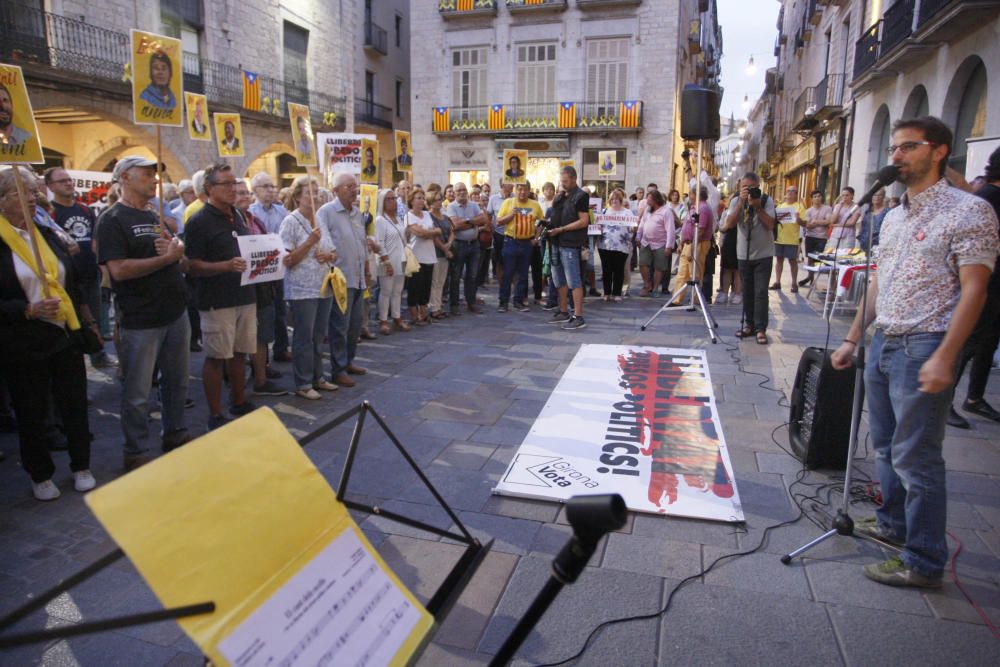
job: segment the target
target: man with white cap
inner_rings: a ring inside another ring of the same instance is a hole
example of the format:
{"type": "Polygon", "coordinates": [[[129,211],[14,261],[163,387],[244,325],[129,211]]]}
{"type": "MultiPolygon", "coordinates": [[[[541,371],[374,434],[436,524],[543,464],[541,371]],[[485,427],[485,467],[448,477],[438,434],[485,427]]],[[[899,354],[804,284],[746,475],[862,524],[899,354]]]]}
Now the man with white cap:
{"type": "Polygon", "coordinates": [[[159,368],[162,423],[161,444],[164,453],[189,440],[184,418],[188,379],[190,326],[186,315],[186,294],[183,273],[185,263],[183,242],[160,229],[157,215],[148,208],[148,203],[156,195],[156,162],[137,156],[127,156],[117,161],[112,178],[120,187],[121,196],[118,202],[103,213],[97,226],[98,262],[108,268],[116,299],[120,332],[119,362],[124,378],[122,393],[121,419],[124,438],[124,466],[130,470],[152,459],[151,449],[144,445],[149,436],[147,404],[155,366],[159,368]]]}

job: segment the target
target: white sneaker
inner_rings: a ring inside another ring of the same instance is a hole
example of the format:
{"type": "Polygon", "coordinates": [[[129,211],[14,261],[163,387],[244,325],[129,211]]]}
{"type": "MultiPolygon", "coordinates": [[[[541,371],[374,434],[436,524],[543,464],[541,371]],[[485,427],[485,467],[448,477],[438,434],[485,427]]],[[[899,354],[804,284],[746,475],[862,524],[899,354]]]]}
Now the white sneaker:
{"type": "Polygon", "coordinates": [[[314,389],[310,387],[311,388],[296,390],[296,396],[309,400],[320,400],[322,397],[320,393],[314,389]]]}
{"type": "Polygon", "coordinates": [[[59,498],[61,494],[57,486],[50,479],[37,484],[35,483],[32,484],[33,493],[36,499],[42,501],[50,501],[59,498]]]}
{"type": "Polygon", "coordinates": [[[716,296],[714,304],[718,305],[725,305],[728,301],[728,294],[719,292],[716,296]]]}
{"type": "Polygon", "coordinates": [[[95,488],[97,484],[96,480],[89,469],[87,470],[78,471],[73,473],[74,483],[75,490],[79,492],[86,492],[95,488]]]}
{"type": "Polygon", "coordinates": [[[737,294],[738,295],[733,295],[730,300],[731,305],[741,305],[743,301],[742,296],[737,294]]]}

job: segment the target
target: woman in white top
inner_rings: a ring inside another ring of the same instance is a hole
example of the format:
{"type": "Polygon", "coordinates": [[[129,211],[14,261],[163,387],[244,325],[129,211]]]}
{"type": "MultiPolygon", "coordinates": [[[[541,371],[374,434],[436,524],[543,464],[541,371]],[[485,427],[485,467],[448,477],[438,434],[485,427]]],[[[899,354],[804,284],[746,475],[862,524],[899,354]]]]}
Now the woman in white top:
{"type": "Polygon", "coordinates": [[[336,258],[334,243],[325,225],[316,225],[314,206],[318,205],[317,198],[318,184],[315,178],[300,176],[294,182],[285,201],[285,207],[292,212],[280,224],[279,235],[288,253],[283,260],[286,267],[284,283],[284,295],[289,304],[293,319],[292,362],[297,397],[318,401],[322,397],[317,391],[334,391],[339,388],[324,377],[322,352],[333,298],[332,294],[322,295],[321,288],[336,258]]]}
{"type": "Polygon", "coordinates": [[[408,200],[409,209],[406,219],[407,232],[413,239],[411,249],[420,265],[420,271],[407,278],[407,300],[410,312],[410,321],[418,326],[424,326],[431,323],[427,309],[430,298],[431,284],[434,267],[437,262],[434,239],[440,238],[442,230],[436,227],[432,218],[426,209],[426,195],[422,189],[416,187],[411,193],[408,200]]]}
{"type": "Polygon", "coordinates": [[[400,309],[402,292],[405,280],[405,257],[404,248],[407,243],[406,222],[398,219],[396,193],[390,189],[382,189],[378,193],[375,226],[375,242],[381,248],[378,272],[380,290],[378,301],[378,312],[381,334],[390,335],[389,316],[393,319],[397,329],[401,331],[409,331],[411,327],[402,320],[400,309]]]}

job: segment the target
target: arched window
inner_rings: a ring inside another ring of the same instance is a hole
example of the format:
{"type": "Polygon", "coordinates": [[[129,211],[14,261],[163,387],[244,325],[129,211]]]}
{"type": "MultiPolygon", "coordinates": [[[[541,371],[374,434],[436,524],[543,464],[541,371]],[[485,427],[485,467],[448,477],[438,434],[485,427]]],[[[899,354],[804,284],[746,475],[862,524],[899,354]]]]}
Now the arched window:
{"type": "Polygon", "coordinates": [[[966,141],[970,138],[983,136],[986,124],[987,98],[987,85],[986,68],[980,60],[969,75],[961,95],[961,99],[953,125],[954,133],[954,144],[948,165],[963,175],[966,167],[967,153],[966,141]]]}
{"type": "Polygon", "coordinates": [[[929,107],[927,91],[923,85],[917,85],[911,92],[904,106],[902,118],[906,119],[922,117],[929,115],[929,107]]]}

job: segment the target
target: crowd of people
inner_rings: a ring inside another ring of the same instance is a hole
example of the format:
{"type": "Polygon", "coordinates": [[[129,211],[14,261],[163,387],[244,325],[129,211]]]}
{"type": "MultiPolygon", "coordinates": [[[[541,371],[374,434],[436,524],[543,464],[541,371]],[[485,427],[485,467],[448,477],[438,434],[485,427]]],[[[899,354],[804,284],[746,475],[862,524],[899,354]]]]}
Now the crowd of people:
{"type": "MultiPolygon", "coordinates": [[[[614,188],[601,210],[592,210],[592,192],[579,186],[574,167],[563,167],[558,184],[544,183],[536,194],[531,185],[447,184],[413,185],[406,181],[378,191],[373,216],[362,210],[357,179],[346,172],[334,175],[329,190],[308,174],[279,189],[267,172],[241,179],[226,163],[215,164],[159,191],[155,161],[129,155],[116,162],[108,207],[98,216],[74,199],[72,180],[63,168],[49,168],[41,178],[22,168],[24,190],[37,201],[29,221],[19,204],[14,169],[0,172],[0,213],[3,217],[0,270],[10,274],[2,289],[4,351],[0,418],[19,431],[22,461],[38,500],[58,498],[49,448],[68,448],[76,490],[87,491],[97,483],[89,469],[90,436],[87,415],[85,353],[95,368],[116,368],[120,382],[124,468],[130,470],[189,441],[193,434],[184,413],[194,403],[188,379],[191,353],[205,352],[201,375],[210,431],[256,409],[251,397],[292,394],[314,402],[327,393],[354,387],[367,370],[354,362],[361,341],[404,333],[455,317],[481,314],[486,305],[481,289],[495,283],[497,312],[551,311],[550,321],[568,332],[585,328],[585,296],[617,304],[629,297],[633,270],[642,276],[638,297],[688,302],[685,286],[699,286],[708,303],[742,305],[744,323],[735,335],[768,344],[768,290],[780,290],[784,263],[789,263],[792,293],[812,279],[798,280],[798,257],[832,245],[866,246],[869,228],[875,245],[890,204],[882,192],[863,215],[852,211],[854,191],[847,186],[831,208],[818,190],[811,193],[809,208],[799,202],[796,186],[787,187],[780,202],[760,191],[760,178],[748,171],[727,201],[707,172],[695,176],[686,163],[688,193],[672,190],[665,196],[654,182],[629,194],[614,188]],[[283,280],[253,285],[240,284],[247,265],[237,238],[256,234],[277,234],[285,251],[283,280]],[[37,272],[29,235],[33,229],[45,272],[37,272]],[[275,362],[290,363],[291,384],[284,387],[275,362]],[[160,433],[150,432],[150,413],[158,413],[160,433]],[[593,213],[604,213],[607,224],[595,230],[593,213]]],[[[969,400],[988,406],[977,389],[969,400]]]]}

